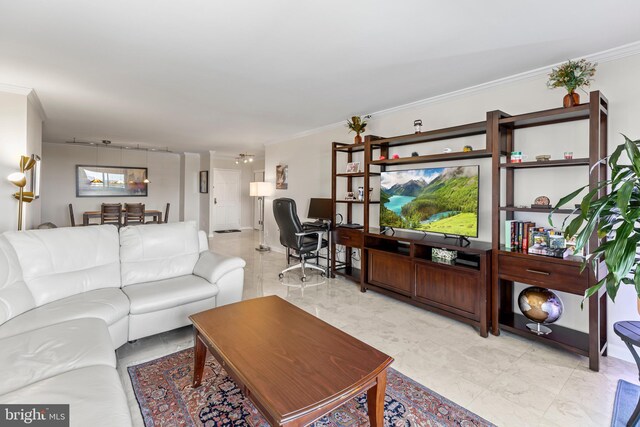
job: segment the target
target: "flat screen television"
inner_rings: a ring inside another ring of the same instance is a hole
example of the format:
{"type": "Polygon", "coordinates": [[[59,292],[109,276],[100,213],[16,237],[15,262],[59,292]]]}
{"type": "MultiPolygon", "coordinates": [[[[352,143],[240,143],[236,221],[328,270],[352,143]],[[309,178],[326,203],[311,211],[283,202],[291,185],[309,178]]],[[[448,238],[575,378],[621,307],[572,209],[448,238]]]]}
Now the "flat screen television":
{"type": "Polygon", "coordinates": [[[436,168],[428,168],[381,172],[380,207],[380,227],[400,228],[456,236],[478,237],[479,169],[479,165],[436,168]]]}

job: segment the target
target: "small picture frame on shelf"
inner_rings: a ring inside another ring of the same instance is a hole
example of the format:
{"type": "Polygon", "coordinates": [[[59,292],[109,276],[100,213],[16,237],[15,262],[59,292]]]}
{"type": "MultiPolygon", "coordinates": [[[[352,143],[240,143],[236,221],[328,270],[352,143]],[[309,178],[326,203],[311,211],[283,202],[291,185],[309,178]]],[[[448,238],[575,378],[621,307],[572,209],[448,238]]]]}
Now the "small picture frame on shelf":
{"type": "Polygon", "coordinates": [[[349,162],[351,163],[347,163],[346,169],[346,173],[358,173],[360,170],[360,162],[349,162]]]}

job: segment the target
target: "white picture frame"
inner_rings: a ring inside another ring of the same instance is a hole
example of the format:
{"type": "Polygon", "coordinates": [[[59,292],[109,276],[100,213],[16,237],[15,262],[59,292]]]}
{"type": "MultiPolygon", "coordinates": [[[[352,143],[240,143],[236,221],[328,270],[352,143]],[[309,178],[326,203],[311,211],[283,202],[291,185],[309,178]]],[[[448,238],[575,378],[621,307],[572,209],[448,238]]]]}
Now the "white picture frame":
{"type": "Polygon", "coordinates": [[[356,173],[360,172],[360,162],[348,162],[346,168],[346,173],[348,174],[352,173],[356,173]]]}

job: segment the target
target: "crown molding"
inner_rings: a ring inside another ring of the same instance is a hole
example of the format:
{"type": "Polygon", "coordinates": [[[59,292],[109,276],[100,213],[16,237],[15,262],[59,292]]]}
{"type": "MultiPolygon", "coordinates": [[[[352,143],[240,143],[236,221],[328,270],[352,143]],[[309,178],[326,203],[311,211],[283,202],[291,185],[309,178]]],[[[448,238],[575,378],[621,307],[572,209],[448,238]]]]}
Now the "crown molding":
{"type": "Polygon", "coordinates": [[[3,92],[17,94],[27,96],[33,89],[31,88],[18,86],[7,84],[0,83],[0,92],[3,92]]]}
{"type": "Polygon", "coordinates": [[[15,94],[26,96],[29,103],[31,103],[37,110],[43,122],[46,120],[46,115],[43,108],[41,103],[34,89],[31,88],[12,85],[0,83],[0,92],[10,93],[15,94]]]}
{"type": "MultiPolygon", "coordinates": [[[[389,108],[369,113],[365,113],[376,117],[431,104],[454,98],[476,93],[497,86],[514,82],[532,79],[548,73],[555,67],[563,63],[565,61],[553,64],[520,73],[472,86],[458,90],[389,108]]],[[[603,51],[578,57],[572,59],[580,59],[584,58],[590,61],[595,62],[604,63],[621,59],[631,56],[640,54],[640,41],[631,43],[603,51]]],[[[296,133],[284,138],[269,140],[263,144],[267,146],[289,141],[334,129],[344,125],[342,121],[296,133]]]]}

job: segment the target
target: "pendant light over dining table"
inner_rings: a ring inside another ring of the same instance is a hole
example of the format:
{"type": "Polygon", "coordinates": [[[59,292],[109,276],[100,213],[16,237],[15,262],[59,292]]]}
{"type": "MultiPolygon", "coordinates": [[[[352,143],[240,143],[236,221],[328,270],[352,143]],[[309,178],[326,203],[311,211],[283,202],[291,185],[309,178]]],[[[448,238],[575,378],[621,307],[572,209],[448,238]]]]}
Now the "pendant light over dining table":
{"type": "Polygon", "coordinates": [[[148,147],[145,151],[145,165],[146,171],[145,178],[143,181],[143,183],[148,184],[150,183],[150,180],[148,178],[148,154],[149,150],[148,147]]]}

